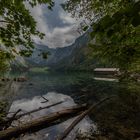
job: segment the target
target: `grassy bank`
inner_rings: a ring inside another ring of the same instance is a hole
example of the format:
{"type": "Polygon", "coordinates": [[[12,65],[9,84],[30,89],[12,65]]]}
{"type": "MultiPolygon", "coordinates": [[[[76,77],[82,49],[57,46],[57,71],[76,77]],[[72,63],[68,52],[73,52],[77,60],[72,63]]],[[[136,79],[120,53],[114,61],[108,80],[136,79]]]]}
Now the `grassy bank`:
{"type": "Polygon", "coordinates": [[[50,69],[47,67],[32,67],[34,68],[30,68],[29,71],[32,72],[46,72],[50,69]]]}

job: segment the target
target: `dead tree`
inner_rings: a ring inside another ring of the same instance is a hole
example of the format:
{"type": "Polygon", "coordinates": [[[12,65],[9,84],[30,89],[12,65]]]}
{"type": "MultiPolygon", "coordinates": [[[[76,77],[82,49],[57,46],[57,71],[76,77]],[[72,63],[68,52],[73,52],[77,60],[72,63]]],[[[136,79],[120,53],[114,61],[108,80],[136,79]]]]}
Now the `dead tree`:
{"type": "Polygon", "coordinates": [[[106,98],[102,100],[96,104],[92,105],[89,109],[80,114],[72,123],[64,132],[61,136],[56,139],[58,140],[63,140],[71,131],[85,116],[92,112],[92,110],[99,106],[100,105],[104,102],[112,98],[113,97],[110,97],[106,98]]]}
{"type": "Polygon", "coordinates": [[[10,138],[20,136],[18,135],[23,134],[27,132],[32,132],[30,131],[36,130],[36,131],[41,128],[41,127],[45,125],[44,129],[45,128],[46,128],[50,126],[56,121],[62,118],[67,117],[71,117],[71,115],[75,115],[80,112],[86,109],[87,107],[87,105],[85,104],[81,105],[79,105],[64,109],[64,110],[58,112],[52,113],[46,116],[36,119],[25,124],[23,124],[19,126],[13,128],[9,128],[5,130],[1,131],[0,132],[0,140],[8,140],[10,138]]]}
{"type": "Polygon", "coordinates": [[[32,110],[28,112],[17,115],[21,110],[20,108],[19,110],[15,112],[13,116],[9,118],[7,118],[3,121],[1,125],[5,126],[4,127],[4,129],[6,129],[11,126],[12,122],[19,119],[24,116],[29,115],[31,114],[39,111],[45,109],[58,105],[64,102],[65,101],[61,101],[56,103],[43,107],[40,107],[36,109],[32,110]]]}

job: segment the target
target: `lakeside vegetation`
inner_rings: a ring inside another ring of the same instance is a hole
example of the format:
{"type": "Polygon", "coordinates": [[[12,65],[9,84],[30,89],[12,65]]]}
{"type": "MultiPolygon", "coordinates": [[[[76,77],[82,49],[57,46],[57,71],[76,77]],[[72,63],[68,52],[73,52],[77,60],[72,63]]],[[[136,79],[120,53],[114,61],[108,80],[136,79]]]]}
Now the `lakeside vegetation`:
{"type": "Polygon", "coordinates": [[[29,71],[32,72],[45,72],[49,71],[49,68],[47,67],[32,67],[34,68],[30,68],[29,71]]]}
{"type": "MultiPolygon", "coordinates": [[[[140,1],[130,0],[131,1],[124,0],[115,1],[117,0],[108,1],[104,0],[103,1],[93,0],[95,1],[89,0],[68,0],[65,5],[63,5],[64,9],[71,13],[73,17],[83,17],[89,21],[91,22],[83,26],[85,30],[89,30],[87,29],[92,28],[91,35],[91,39],[92,43],[90,43],[90,47],[91,47],[93,51],[91,52],[92,56],[101,60],[104,62],[109,63],[114,67],[116,67],[121,68],[119,69],[126,72],[124,73],[131,72],[140,72],[140,13],[139,15],[140,9],[140,1]],[[81,7],[80,9],[78,8],[81,7]]],[[[129,76],[129,73],[128,75],[125,76],[129,76]]]]}

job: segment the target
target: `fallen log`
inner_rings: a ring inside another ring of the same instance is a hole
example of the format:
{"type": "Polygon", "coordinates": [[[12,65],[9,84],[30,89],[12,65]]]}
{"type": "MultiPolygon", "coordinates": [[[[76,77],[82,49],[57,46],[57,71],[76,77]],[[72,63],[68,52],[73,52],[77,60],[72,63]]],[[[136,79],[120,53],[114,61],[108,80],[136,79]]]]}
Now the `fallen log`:
{"type": "Polygon", "coordinates": [[[57,138],[57,140],[63,140],[65,137],[66,139],[66,137],[78,123],[87,115],[94,109],[100,105],[104,102],[112,98],[113,96],[106,98],[102,100],[96,104],[92,105],[89,109],[80,114],[72,123],[64,132],[64,133],[57,138]]]}
{"type": "MultiPolygon", "coordinates": [[[[36,109],[32,110],[28,112],[17,115],[14,114],[12,117],[8,118],[2,123],[7,124],[8,124],[9,127],[13,121],[16,120],[17,120],[24,116],[29,115],[31,114],[39,111],[45,109],[58,105],[64,102],[65,101],[61,101],[44,107],[40,107],[36,109]]],[[[17,113],[16,112],[16,114],[17,114],[17,113]]],[[[7,126],[7,128],[8,128],[8,127],[7,126]]]]}
{"type": "Polygon", "coordinates": [[[64,110],[58,112],[52,113],[44,117],[39,118],[29,122],[13,128],[9,128],[5,130],[1,131],[0,132],[0,140],[8,140],[10,138],[19,136],[19,135],[27,132],[31,132],[33,129],[38,130],[40,127],[45,125],[45,128],[49,127],[54,122],[58,120],[67,116],[67,117],[70,116],[70,118],[72,114],[75,115],[80,112],[86,109],[87,107],[87,105],[85,104],[81,105],[79,105],[64,109],[64,110]]]}
{"type": "Polygon", "coordinates": [[[40,107],[37,109],[35,109],[31,111],[21,114],[20,114],[16,116],[15,117],[16,120],[26,115],[30,115],[32,113],[38,112],[38,111],[52,107],[60,104],[64,102],[65,101],[60,101],[58,102],[44,107],[40,107]]]}
{"type": "Polygon", "coordinates": [[[12,122],[19,119],[24,116],[29,115],[32,113],[34,113],[38,111],[52,107],[60,104],[64,102],[65,101],[62,101],[55,103],[44,107],[40,107],[37,109],[32,110],[28,112],[17,115],[21,110],[20,108],[19,110],[15,112],[13,116],[5,119],[4,121],[3,119],[3,123],[2,121],[0,125],[4,127],[3,128],[4,130],[11,126],[12,122]]]}

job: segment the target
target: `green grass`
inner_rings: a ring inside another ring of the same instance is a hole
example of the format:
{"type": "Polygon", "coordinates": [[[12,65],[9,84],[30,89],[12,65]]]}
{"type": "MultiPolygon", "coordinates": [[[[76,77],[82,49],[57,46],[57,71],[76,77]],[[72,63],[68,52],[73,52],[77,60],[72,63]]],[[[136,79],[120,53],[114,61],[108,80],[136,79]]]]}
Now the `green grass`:
{"type": "Polygon", "coordinates": [[[32,72],[46,72],[50,69],[47,67],[33,67],[32,69],[31,67],[29,71],[32,72]]]}

